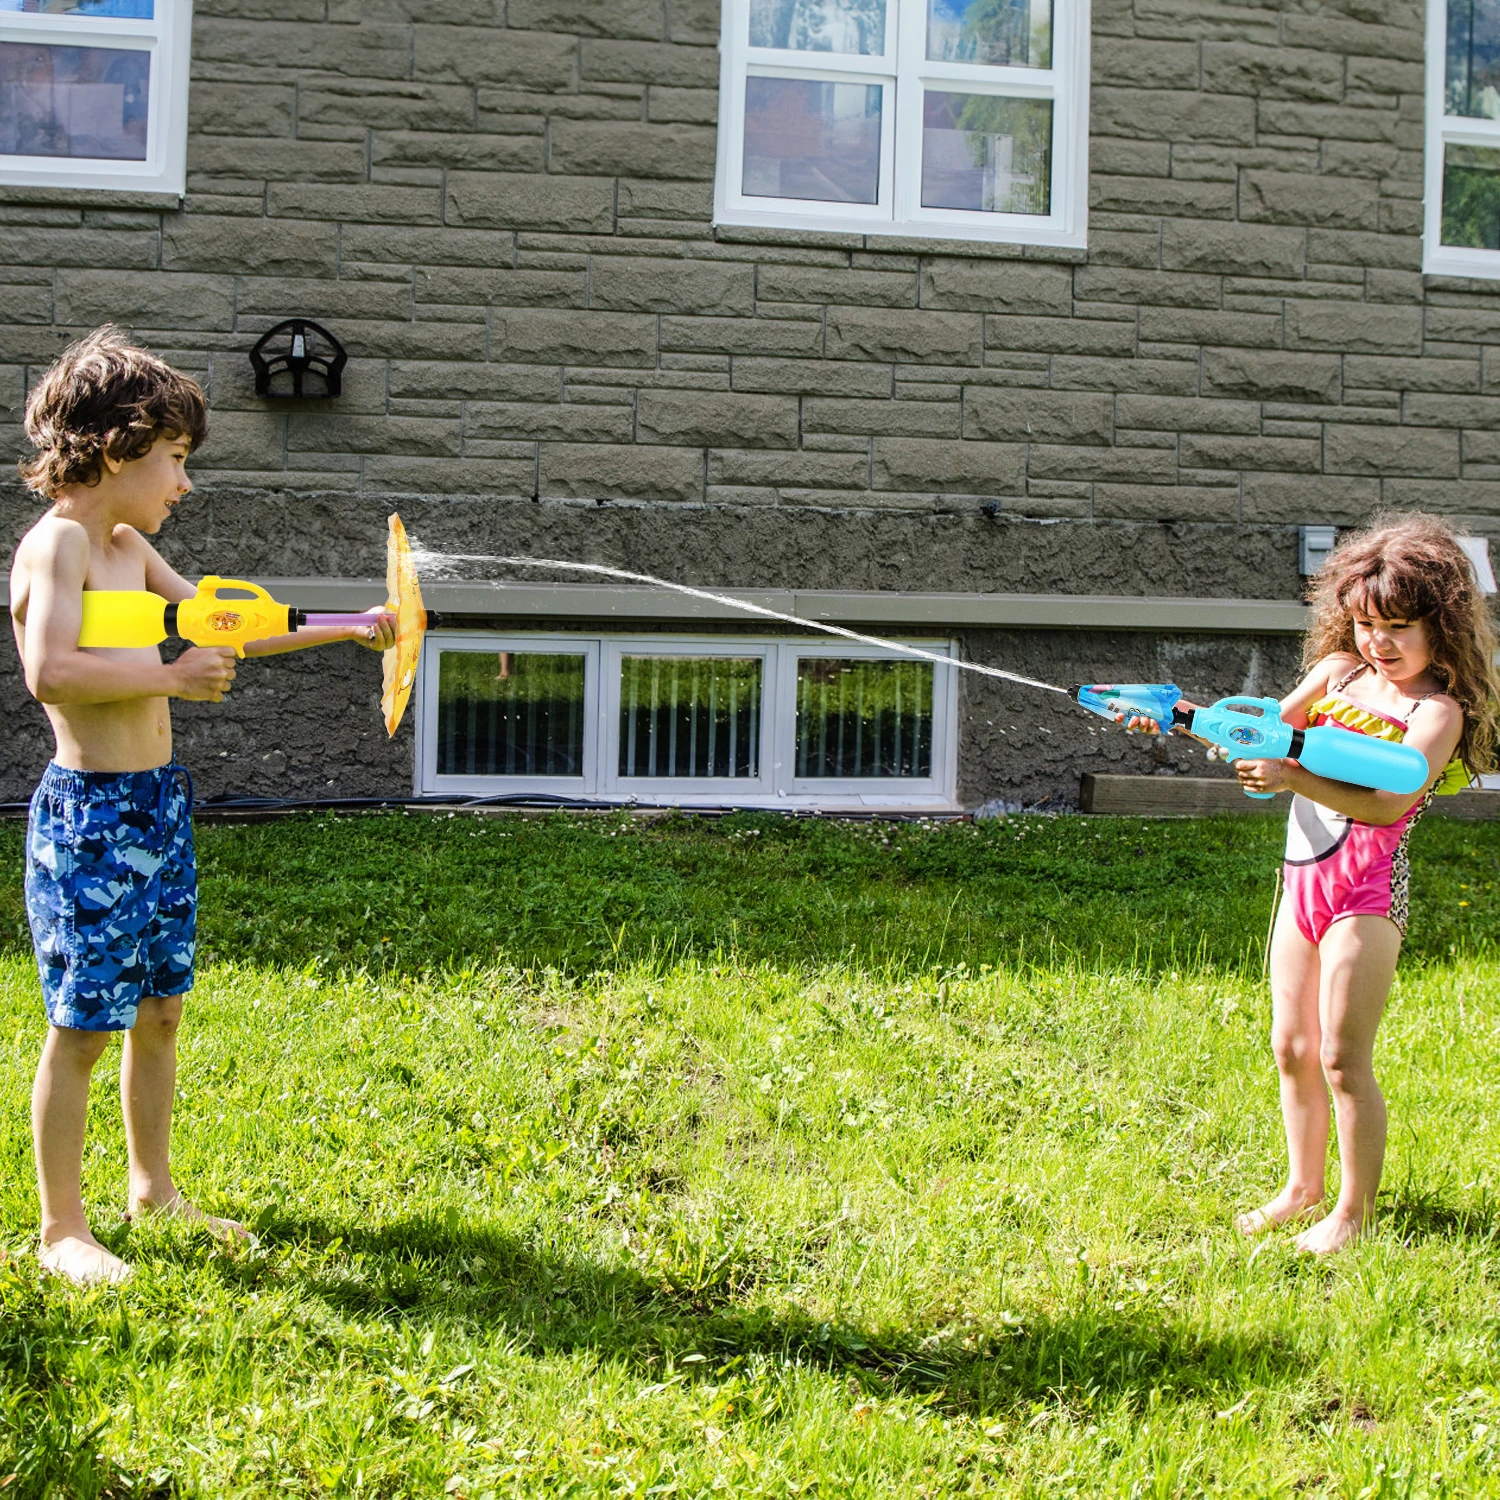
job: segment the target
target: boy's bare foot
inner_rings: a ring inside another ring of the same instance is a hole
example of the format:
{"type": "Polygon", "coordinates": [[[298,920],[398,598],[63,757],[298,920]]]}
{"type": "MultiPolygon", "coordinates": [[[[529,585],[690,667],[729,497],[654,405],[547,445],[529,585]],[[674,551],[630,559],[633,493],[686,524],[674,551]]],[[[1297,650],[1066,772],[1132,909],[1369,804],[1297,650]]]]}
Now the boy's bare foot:
{"type": "Polygon", "coordinates": [[[1309,1214],[1322,1200],[1322,1194],[1315,1195],[1286,1188],[1278,1195],[1260,1208],[1238,1215],[1235,1220],[1235,1228],[1248,1237],[1259,1236],[1281,1225],[1309,1214]]]}
{"type": "Polygon", "coordinates": [[[204,1229],[215,1238],[229,1244],[255,1245],[257,1241],[246,1225],[233,1220],[209,1215],[178,1192],[164,1203],[159,1204],[141,1199],[133,1200],[131,1213],[126,1215],[127,1222],[135,1215],[177,1219],[204,1229]]]}
{"type": "Polygon", "coordinates": [[[90,1235],[64,1236],[53,1242],[39,1244],[36,1257],[43,1269],[63,1277],[80,1286],[123,1284],[133,1276],[133,1268],[114,1255],[90,1235]]]}
{"type": "Polygon", "coordinates": [[[1297,1249],[1309,1254],[1321,1256],[1335,1253],[1350,1244],[1364,1233],[1366,1227],[1336,1210],[1297,1236],[1294,1242],[1297,1249]]]}

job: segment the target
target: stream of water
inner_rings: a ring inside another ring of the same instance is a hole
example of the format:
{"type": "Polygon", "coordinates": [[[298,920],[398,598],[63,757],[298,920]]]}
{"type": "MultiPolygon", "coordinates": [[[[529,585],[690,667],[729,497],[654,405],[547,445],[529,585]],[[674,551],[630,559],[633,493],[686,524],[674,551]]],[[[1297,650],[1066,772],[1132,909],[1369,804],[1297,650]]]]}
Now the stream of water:
{"type": "Polygon", "coordinates": [[[411,557],[419,571],[453,572],[456,564],[483,564],[514,568],[530,568],[587,573],[660,588],[748,613],[929,661],[941,666],[970,671],[1024,686],[1072,697],[1067,688],[983,664],[959,660],[897,641],[857,632],[844,627],[785,613],[729,595],[697,588],[637,572],[591,563],[501,555],[444,553],[428,549],[411,540],[411,557]]]}

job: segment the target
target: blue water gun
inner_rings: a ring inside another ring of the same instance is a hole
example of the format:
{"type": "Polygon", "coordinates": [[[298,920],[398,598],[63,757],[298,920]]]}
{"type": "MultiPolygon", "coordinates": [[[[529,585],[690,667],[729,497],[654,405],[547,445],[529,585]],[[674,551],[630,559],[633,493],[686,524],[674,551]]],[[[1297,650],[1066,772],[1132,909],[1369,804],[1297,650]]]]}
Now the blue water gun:
{"type": "MultiPolygon", "coordinates": [[[[1275,698],[1227,697],[1210,706],[1188,711],[1180,706],[1181,691],[1175,684],[1092,684],[1078,688],[1078,703],[1105,718],[1143,718],[1153,720],[1164,735],[1175,725],[1221,748],[1227,760],[1292,758],[1313,774],[1357,786],[1404,795],[1419,791],[1432,775],[1426,756],[1415,747],[1326,725],[1297,730],[1281,720],[1279,703],[1275,698]]],[[[1267,800],[1272,794],[1247,792],[1248,796],[1267,800]]]]}

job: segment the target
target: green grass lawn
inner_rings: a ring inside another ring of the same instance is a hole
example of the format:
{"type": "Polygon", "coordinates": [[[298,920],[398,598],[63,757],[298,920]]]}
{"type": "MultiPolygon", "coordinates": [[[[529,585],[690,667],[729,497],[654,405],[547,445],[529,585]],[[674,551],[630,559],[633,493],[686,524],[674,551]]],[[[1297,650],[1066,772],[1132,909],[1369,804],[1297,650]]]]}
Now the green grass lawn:
{"type": "Polygon", "coordinates": [[[183,1037],[175,1154],[180,1181],[209,1208],[253,1220],[261,1248],[234,1254],[179,1228],[122,1226],[123,1146],[112,1051],[100,1067],[85,1176],[98,1230],[139,1272],[127,1289],[78,1292],[37,1273],[26,1099],[43,1025],[19,896],[20,828],[0,825],[0,1187],[8,1262],[0,1266],[0,1495],[855,1496],[1500,1495],[1500,1137],[1496,1130],[1500,828],[1428,821],[1415,836],[1414,928],[1377,1053],[1393,1122],[1379,1233],[1331,1263],[1309,1263],[1281,1236],[1250,1246],[1229,1229],[1231,1214],[1272,1192],[1284,1163],[1260,964],[1280,832],[1277,822],[1018,818],[979,826],[393,816],[200,829],[204,958],[183,1037]]]}

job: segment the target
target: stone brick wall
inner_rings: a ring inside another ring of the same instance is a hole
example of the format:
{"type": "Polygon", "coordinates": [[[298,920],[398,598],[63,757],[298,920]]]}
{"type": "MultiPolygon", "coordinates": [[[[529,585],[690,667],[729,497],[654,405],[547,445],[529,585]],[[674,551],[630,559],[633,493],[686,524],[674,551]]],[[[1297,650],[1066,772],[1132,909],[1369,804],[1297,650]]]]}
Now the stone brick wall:
{"type": "MultiPolygon", "coordinates": [[[[1355,0],[1285,9],[1199,0],[1095,0],[1089,251],[1076,253],[830,234],[717,230],[711,224],[719,20],[717,0],[422,0],[201,0],[196,9],[186,201],[0,190],[0,439],[16,451],[25,385],[73,332],[115,318],[209,384],[214,410],[212,440],[195,463],[201,502],[166,545],[192,571],[372,574],[392,497],[416,531],[444,546],[550,544],[700,582],[1102,592],[1295,594],[1295,523],[1358,521],[1378,505],[1425,506],[1500,537],[1500,286],[1421,276],[1423,10],[1407,0],[1355,0]],[[350,347],[344,397],[330,404],[257,401],[245,352],[262,330],[293,313],[326,321],[350,347]]],[[[16,533],[29,503],[7,489],[5,530],[16,533]]]]}

